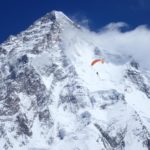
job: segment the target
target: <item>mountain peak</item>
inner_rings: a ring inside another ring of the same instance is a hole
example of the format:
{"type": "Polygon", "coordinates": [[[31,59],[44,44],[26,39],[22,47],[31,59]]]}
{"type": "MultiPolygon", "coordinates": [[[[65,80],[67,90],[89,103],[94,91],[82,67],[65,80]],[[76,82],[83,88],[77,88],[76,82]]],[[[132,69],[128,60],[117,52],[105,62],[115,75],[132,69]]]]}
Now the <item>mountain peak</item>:
{"type": "Polygon", "coordinates": [[[69,19],[62,11],[58,11],[54,10],[50,12],[45,15],[44,17],[46,17],[52,21],[55,21],[59,22],[65,19],[65,20],[69,20],[67,21],[72,22],[71,19],[69,19]]]}
{"type": "Polygon", "coordinates": [[[59,16],[66,16],[62,11],[58,11],[54,10],[50,12],[50,14],[55,16],[57,18],[59,16]]]}

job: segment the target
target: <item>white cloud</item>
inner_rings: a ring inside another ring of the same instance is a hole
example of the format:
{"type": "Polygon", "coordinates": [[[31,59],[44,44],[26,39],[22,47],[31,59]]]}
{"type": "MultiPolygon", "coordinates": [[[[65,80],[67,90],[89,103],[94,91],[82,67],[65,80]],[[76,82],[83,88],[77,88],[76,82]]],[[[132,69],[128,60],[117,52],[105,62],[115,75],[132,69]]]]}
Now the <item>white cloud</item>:
{"type": "Polygon", "coordinates": [[[84,27],[89,29],[89,25],[91,21],[83,14],[82,15],[79,13],[74,14],[76,15],[69,16],[71,19],[72,20],[78,24],[79,25],[84,26],[84,27]]]}
{"type": "Polygon", "coordinates": [[[123,54],[130,55],[142,65],[143,67],[150,68],[150,57],[149,59],[150,53],[150,30],[145,26],[139,26],[136,28],[132,30],[125,32],[121,32],[120,28],[121,26],[117,24],[112,26],[112,24],[110,24],[108,29],[106,30],[104,30],[98,34],[99,41],[104,48],[110,50],[116,51],[121,53],[123,54]]]}
{"type": "Polygon", "coordinates": [[[111,31],[116,30],[120,30],[120,29],[128,27],[128,24],[127,24],[123,22],[116,22],[118,23],[113,22],[107,25],[101,29],[99,30],[102,31],[109,31],[107,30],[111,31]]]}
{"type": "Polygon", "coordinates": [[[143,25],[144,26],[139,26],[136,28],[132,30],[124,32],[122,32],[121,28],[128,27],[127,23],[119,22],[117,23],[111,23],[100,29],[101,30],[97,33],[90,31],[88,28],[84,27],[82,28],[83,32],[81,33],[77,31],[76,33],[71,33],[71,31],[68,31],[68,33],[70,33],[69,39],[72,36],[78,36],[83,38],[89,41],[102,48],[107,50],[107,51],[120,53],[122,55],[128,55],[132,56],[135,60],[139,62],[142,67],[150,69],[150,30],[147,26],[143,25]]]}

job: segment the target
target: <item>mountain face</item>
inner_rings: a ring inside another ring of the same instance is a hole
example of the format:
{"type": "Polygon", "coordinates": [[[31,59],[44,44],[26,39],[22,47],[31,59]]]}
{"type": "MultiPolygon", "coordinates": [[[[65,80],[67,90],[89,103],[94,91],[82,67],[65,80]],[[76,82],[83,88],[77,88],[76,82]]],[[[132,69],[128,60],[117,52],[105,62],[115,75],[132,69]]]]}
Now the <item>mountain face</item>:
{"type": "Polygon", "coordinates": [[[38,20],[31,26],[27,30],[22,32],[16,36],[12,36],[5,42],[0,45],[0,124],[0,150],[94,150],[150,150],[150,77],[149,72],[143,71],[137,62],[129,56],[124,56],[107,51],[100,48],[88,37],[80,36],[83,31],[81,27],[77,25],[73,22],[61,12],[53,11],[38,20]],[[91,67],[91,61],[100,57],[106,59],[104,64],[98,63],[91,67]]]}

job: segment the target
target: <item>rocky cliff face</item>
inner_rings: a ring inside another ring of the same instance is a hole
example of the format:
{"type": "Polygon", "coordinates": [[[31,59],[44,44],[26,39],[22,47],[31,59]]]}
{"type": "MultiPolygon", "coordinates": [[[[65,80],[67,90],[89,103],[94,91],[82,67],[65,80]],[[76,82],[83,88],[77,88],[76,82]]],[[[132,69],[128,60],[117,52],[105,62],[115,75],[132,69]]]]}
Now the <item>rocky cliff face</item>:
{"type": "Polygon", "coordinates": [[[148,114],[150,113],[150,88],[149,83],[150,80],[148,72],[142,72],[139,68],[139,64],[127,56],[126,61],[120,56],[100,49],[87,37],[80,37],[78,33],[83,33],[82,29],[68,18],[61,12],[53,11],[38,20],[26,30],[16,36],[12,36],[5,42],[0,45],[0,124],[0,149],[3,150],[61,150],[93,150],[150,150],[150,119],[148,114]],[[107,61],[104,65],[96,65],[92,68],[90,64],[93,59],[99,57],[99,55],[103,55],[107,61]]]}

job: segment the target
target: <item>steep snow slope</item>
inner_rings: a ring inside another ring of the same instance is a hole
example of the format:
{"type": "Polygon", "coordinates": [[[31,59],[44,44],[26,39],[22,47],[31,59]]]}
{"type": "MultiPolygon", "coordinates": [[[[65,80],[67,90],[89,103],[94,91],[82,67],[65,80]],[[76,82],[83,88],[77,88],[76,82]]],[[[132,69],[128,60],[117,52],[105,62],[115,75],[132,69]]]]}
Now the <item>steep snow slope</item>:
{"type": "Polygon", "coordinates": [[[149,72],[143,72],[137,63],[131,57],[113,53],[105,50],[98,46],[88,37],[84,36],[84,30],[73,22],[61,12],[53,11],[38,20],[25,31],[16,36],[12,36],[4,43],[0,45],[0,65],[1,69],[0,76],[0,147],[1,150],[84,150],[150,150],[150,120],[149,116],[150,110],[150,91],[149,80],[150,82],[149,72]],[[91,62],[99,57],[104,58],[106,63],[102,64],[98,63],[91,67],[91,62]]]}

